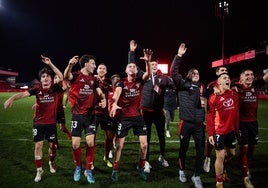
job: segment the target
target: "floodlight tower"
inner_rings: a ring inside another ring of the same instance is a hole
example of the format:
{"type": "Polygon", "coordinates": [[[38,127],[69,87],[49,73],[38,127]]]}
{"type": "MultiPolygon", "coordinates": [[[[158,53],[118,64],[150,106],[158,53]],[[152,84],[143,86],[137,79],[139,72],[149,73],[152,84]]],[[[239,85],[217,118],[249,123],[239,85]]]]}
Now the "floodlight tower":
{"type": "Polygon", "coordinates": [[[229,4],[227,0],[221,0],[216,4],[215,11],[216,16],[217,16],[221,19],[222,23],[222,29],[221,27],[222,31],[222,57],[224,63],[224,58],[225,56],[224,51],[225,45],[224,47],[225,41],[225,15],[226,17],[229,13],[229,4]]]}

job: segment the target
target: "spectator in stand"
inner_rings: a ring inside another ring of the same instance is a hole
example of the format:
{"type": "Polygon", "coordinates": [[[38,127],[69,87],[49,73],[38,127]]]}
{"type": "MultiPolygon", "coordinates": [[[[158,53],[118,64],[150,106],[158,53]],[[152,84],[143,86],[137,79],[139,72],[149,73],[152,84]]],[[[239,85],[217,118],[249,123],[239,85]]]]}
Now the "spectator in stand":
{"type": "MultiPolygon", "coordinates": [[[[125,71],[128,76],[116,84],[116,89],[114,95],[114,101],[112,109],[110,113],[113,118],[117,110],[121,109],[119,113],[120,121],[117,131],[117,139],[116,148],[113,166],[112,177],[111,177],[114,182],[118,181],[118,175],[119,163],[120,159],[126,136],[128,135],[128,131],[133,127],[133,133],[138,136],[140,144],[139,155],[139,159],[137,169],[140,173],[141,179],[147,180],[149,172],[145,172],[145,165],[147,149],[147,132],[146,125],[142,116],[141,111],[140,105],[143,86],[145,82],[149,79],[151,72],[150,63],[152,51],[147,49],[148,50],[144,50],[144,57],[141,58],[145,60],[146,68],[146,73],[139,72],[137,66],[135,62],[129,62],[127,66],[125,71]]],[[[137,45],[133,39],[130,43],[130,45],[137,45]]]]}
{"type": "Polygon", "coordinates": [[[94,76],[93,72],[96,67],[95,58],[94,56],[85,54],[79,60],[79,56],[75,56],[71,58],[64,72],[64,78],[70,81],[69,101],[72,109],[71,133],[72,137],[72,145],[74,162],[76,167],[73,178],[76,182],[80,180],[82,167],[82,163],[81,156],[82,156],[81,141],[82,131],[84,130],[86,138],[86,163],[85,167],[86,171],[85,174],[88,182],[91,184],[95,183],[95,179],[92,173],[92,167],[94,159],[95,145],[95,139],[96,129],[94,112],[95,108],[94,101],[96,96],[102,99],[99,104],[102,108],[106,108],[106,100],[105,96],[99,86],[99,82],[94,76]],[[71,71],[74,66],[79,62],[81,69],[78,71],[72,73],[71,71]]]}
{"type": "MultiPolygon", "coordinates": [[[[57,136],[57,131],[56,124],[58,101],[59,93],[63,93],[64,91],[59,84],[53,84],[53,78],[52,71],[46,67],[41,69],[39,73],[40,84],[35,84],[35,86],[26,91],[15,94],[5,101],[4,106],[5,109],[13,105],[14,100],[18,100],[27,97],[35,95],[36,97],[36,105],[34,109],[35,110],[33,120],[33,141],[35,142],[35,146],[34,153],[35,163],[37,170],[36,176],[33,182],[40,182],[42,178],[44,171],[42,167],[43,165],[43,147],[44,139],[48,140],[49,147],[48,151],[49,155],[49,165],[51,173],[55,173],[54,160],[56,156],[56,150],[55,143],[57,136]]],[[[63,76],[59,69],[53,64],[49,58],[41,55],[42,61],[51,68],[54,72],[59,78],[59,80],[63,80],[63,76]]]]}
{"type": "Polygon", "coordinates": [[[165,123],[166,133],[166,137],[170,138],[171,137],[170,132],[170,122],[173,121],[174,121],[175,113],[176,108],[177,110],[177,92],[176,87],[172,79],[170,78],[172,82],[172,85],[168,87],[166,87],[164,98],[164,106],[163,106],[165,114],[165,123]]]}
{"type": "Polygon", "coordinates": [[[187,180],[185,169],[186,155],[192,135],[195,143],[196,156],[195,158],[194,173],[191,179],[194,184],[196,188],[202,188],[203,186],[202,182],[200,177],[203,164],[203,160],[205,140],[204,124],[203,124],[205,117],[204,100],[202,95],[204,88],[200,83],[199,78],[199,74],[198,70],[193,68],[189,70],[185,80],[180,73],[179,68],[182,61],[182,57],[185,53],[187,48],[186,48],[184,43],[181,43],[177,54],[174,58],[171,67],[171,76],[177,88],[179,94],[180,114],[179,112],[180,120],[178,130],[178,134],[180,138],[179,161],[178,160],[179,172],[179,180],[184,184],[187,180]]]}
{"type": "Polygon", "coordinates": [[[239,110],[240,114],[239,125],[239,139],[238,137],[239,145],[239,160],[241,164],[242,174],[243,174],[244,182],[246,188],[252,188],[254,187],[250,179],[251,177],[249,167],[250,161],[253,156],[255,146],[258,142],[258,127],[259,127],[257,118],[258,102],[259,91],[262,86],[267,85],[268,81],[268,72],[266,72],[262,78],[254,80],[254,75],[252,69],[244,69],[241,73],[239,83],[235,86],[239,94],[240,105],[239,110]]]}
{"type": "MultiPolygon", "coordinates": [[[[211,155],[212,152],[214,148],[214,146],[209,143],[209,141],[208,136],[206,140],[205,151],[205,159],[203,167],[203,170],[208,173],[210,171],[211,155]]],[[[210,95],[214,93],[213,88],[217,86],[217,80],[214,80],[208,84],[205,96],[208,99],[210,95]]],[[[225,66],[221,66],[216,68],[216,75],[217,77],[222,74],[225,73],[227,74],[228,72],[227,68],[225,66]]],[[[207,104],[207,111],[209,110],[209,106],[207,104]]]]}
{"type": "Polygon", "coordinates": [[[216,177],[216,188],[223,188],[223,181],[225,181],[226,173],[226,166],[227,162],[235,155],[235,150],[237,142],[236,136],[238,132],[239,110],[238,111],[239,106],[238,95],[236,91],[230,90],[231,81],[227,73],[223,73],[218,76],[217,82],[217,94],[211,94],[208,100],[208,106],[209,106],[207,114],[207,131],[208,137],[210,144],[214,146],[216,151],[215,171],[216,177]]]}

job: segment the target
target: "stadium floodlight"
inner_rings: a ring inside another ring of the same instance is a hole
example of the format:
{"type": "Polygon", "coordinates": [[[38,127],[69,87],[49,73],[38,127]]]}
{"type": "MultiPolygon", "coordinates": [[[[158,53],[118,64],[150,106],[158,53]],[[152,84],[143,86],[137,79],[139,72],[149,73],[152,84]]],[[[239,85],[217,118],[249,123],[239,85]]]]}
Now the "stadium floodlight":
{"type": "Polygon", "coordinates": [[[229,13],[229,3],[227,1],[221,0],[220,0],[216,6],[215,7],[215,15],[221,18],[222,24],[222,59],[224,60],[224,45],[225,31],[224,33],[225,27],[225,15],[226,17],[229,13]]]}

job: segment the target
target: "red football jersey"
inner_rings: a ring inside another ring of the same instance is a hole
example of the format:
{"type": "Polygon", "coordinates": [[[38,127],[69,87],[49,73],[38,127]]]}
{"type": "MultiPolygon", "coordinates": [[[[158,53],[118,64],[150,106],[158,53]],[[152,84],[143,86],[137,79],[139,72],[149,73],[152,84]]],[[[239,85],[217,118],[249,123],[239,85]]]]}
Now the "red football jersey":
{"type": "MultiPolygon", "coordinates": [[[[108,98],[108,92],[112,90],[111,82],[110,79],[106,78],[105,79],[101,81],[98,77],[95,78],[98,80],[100,89],[101,89],[104,94],[106,98],[107,100],[108,98]]],[[[102,108],[99,104],[101,101],[102,100],[97,97],[95,99],[95,114],[108,114],[108,106],[107,104],[105,108],[102,108]]]]}
{"type": "Polygon", "coordinates": [[[69,99],[70,104],[72,108],[72,113],[75,114],[81,114],[85,115],[86,114],[94,114],[94,107],[95,93],[94,95],[95,89],[99,87],[98,81],[96,79],[93,74],[89,75],[84,75],[79,71],[74,73],[73,74],[73,78],[70,82],[69,99]]]}
{"type": "Polygon", "coordinates": [[[207,130],[208,136],[212,136],[214,134],[226,134],[230,132],[235,130],[236,131],[238,130],[239,114],[239,104],[238,93],[234,91],[230,90],[226,90],[223,94],[219,95],[212,94],[209,98],[208,101],[209,109],[207,113],[207,130]]]}
{"type": "Polygon", "coordinates": [[[43,89],[40,85],[40,87],[31,88],[29,91],[30,95],[35,95],[36,97],[36,103],[34,115],[34,124],[52,124],[56,123],[57,112],[58,108],[58,103],[59,93],[63,93],[64,92],[60,86],[56,84],[53,84],[50,89],[43,89]]]}
{"type": "Polygon", "coordinates": [[[118,104],[120,104],[122,108],[121,113],[120,112],[121,117],[133,117],[141,115],[141,110],[140,106],[143,86],[143,81],[142,79],[138,79],[134,82],[130,82],[126,79],[128,78],[124,78],[122,82],[118,83],[117,86],[122,87],[122,92],[119,99],[118,104]]]}
{"type": "Polygon", "coordinates": [[[256,84],[253,82],[252,86],[248,88],[245,87],[241,84],[237,85],[239,95],[240,105],[240,109],[239,107],[240,113],[240,121],[245,122],[250,122],[257,121],[257,117],[258,101],[259,90],[256,84]]]}

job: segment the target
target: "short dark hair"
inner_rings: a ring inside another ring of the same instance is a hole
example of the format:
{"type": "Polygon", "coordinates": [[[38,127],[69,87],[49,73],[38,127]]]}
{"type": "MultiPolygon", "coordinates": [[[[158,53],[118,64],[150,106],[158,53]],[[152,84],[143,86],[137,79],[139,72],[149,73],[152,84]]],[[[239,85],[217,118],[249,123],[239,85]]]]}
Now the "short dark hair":
{"type": "Polygon", "coordinates": [[[158,65],[159,61],[158,59],[157,59],[151,59],[150,62],[156,62],[158,65]]]}
{"type": "Polygon", "coordinates": [[[80,67],[83,68],[85,65],[85,63],[88,63],[91,59],[96,60],[96,58],[92,55],[90,55],[86,54],[82,56],[79,60],[80,67]]]}
{"type": "Polygon", "coordinates": [[[40,70],[38,74],[40,80],[42,78],[40,77],[44,74],[47,74],[51,76],[51,78],[53,78],[53,74],[51,70],[45,67],[44,68],[40,70]]]}
{"type": "Polygon", "coordinates": [[[116,77],[122,78],[121,77],[119,74],[115,74],[111,76],[111,80],[112,79],[116,77]]]}
{"type": "Polygon", "coordinates": [[[216,68],[216,72],[217,72],[221,69],[219,68],[226,68],[227,70],[227,67],[225,66],[220,66],[216,68]]]}
{"type": "Polygon", "coordinates": [[[253,73],[253,70],[248,68],[244,68],[244,69],[240,71],[240,75],[245,73],[247,71],[252,71],[253,73]]]}
{"type": "Polygon", "coordinates": [[[101,66],[101,65],[106,67],[107,69],[107,65],[104,63],[100,63],[98,66],[98,67],[101,66]]]}
{"type": "Polygon", "coordinates": [[[218,75],[218,79],[219,78],[223,75],[228,75],[229,77],[229,74],[227,73],[222,73],[218,75]]]}

